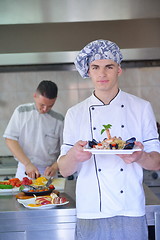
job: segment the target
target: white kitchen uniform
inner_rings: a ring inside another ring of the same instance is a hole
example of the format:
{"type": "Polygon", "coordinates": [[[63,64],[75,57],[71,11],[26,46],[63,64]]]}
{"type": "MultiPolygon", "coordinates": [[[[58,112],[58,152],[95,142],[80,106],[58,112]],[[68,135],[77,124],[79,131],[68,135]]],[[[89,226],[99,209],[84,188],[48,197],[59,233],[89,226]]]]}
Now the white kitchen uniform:
{"type": "MultiPolygon", "coordinates": [[[[77,217],[85,219],[103,218],[117,216],[141,216],[145,215],[145,198],[142,184],[143,176],[143,170],[141,166],[136,163],[127,164],[119,157],[115,155],[92,155],[91,159],[80,164],[79,166],[76,191],[77,217]]],[[[112,137],[115,136],[120,137],[124,140],[134,137],[144,144],[144,149],[146,152],[155,151],[160,152],[160,147],[154,114],[150,103],[144,100],[120,90],[116,97],[107,105],[106,105],[93,95],[75,106],[69,109],[66,115],[63,139],[64,137],[64,142],[61,148],[61,155],[66,154],[69,149],[79,140],[89,140],[96,139],[97,141],[101,141],[107,137],[105,132],[101,134],[102,125],[112,124],[110,132],[112,137]]]]}
{"type": "MultiPolygon", "coordinates": [[[[35,166],[38,168],[42,175],[46,167],[51,165],[57,160],[60,151],[60,147],[62,143],[63,129],[63,121],[64,119],[62,115],[51,110],[47,113],[41,114],[38,112],[34,103],[26,104],[18,106],[15,110],[11,118],[3,136],[5,138],[13,139],[18,141],[22,148],[24,152],[35,166]]],[[[21,179],[26,175],[24,174],[25,170],[24,165],[19,162],[16,177],[21,179]]]]}

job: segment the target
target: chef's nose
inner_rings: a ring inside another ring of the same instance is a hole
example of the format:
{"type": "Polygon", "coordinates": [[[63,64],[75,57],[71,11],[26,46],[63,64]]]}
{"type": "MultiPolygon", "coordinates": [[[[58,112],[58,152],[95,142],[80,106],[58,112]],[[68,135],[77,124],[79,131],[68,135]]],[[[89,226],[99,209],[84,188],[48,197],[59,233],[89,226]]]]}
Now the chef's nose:
{"type": "Polygon", "coordinates": [[[47,106],[44,105],[43,107],[43,111],[47,111],[47,106]]]}
{"type": "Polygon", "coordinates": [[[102,68],[101,70],[100,68],[99,74],[101,77],[106,76],[106,69],[102,68]]]}

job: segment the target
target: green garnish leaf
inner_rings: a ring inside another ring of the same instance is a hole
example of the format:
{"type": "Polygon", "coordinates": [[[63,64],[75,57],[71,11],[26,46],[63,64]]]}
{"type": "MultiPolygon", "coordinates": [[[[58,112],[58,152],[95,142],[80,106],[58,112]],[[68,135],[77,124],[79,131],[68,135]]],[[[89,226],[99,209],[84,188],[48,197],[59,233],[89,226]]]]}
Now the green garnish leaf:
{"type": "Polygon", "coordinates": [[[103,125],[104,128],[101,130],[101,134],[103,134],[103,132],[111,128],[113,126],[110,124],[106,124],[108,125],[103,125]]]}
{"type": "Polygon", "coordinates": [[[105,130],[106,129],[102,129],[101,132],[102,135],[103,133],[105,130]]]}

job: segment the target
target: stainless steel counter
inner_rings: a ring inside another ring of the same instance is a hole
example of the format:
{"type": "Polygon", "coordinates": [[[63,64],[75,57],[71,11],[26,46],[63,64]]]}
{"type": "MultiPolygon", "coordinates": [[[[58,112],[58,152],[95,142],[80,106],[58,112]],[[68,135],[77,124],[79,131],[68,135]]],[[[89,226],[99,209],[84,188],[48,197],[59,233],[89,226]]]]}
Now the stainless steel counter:
{"type": "MultiPolygon", "coordinates": [[[[0,195],[0,240],[40,240],[44,239],[63,240],[74,240],[74,232],[76,220],[76,216],[75,195],[75,181],[66,181],[65,193],[61,193],[61,196],[65,196],[69,200],[69,204],[52,209],[42,210],[31,210],[25,208],[17,202],[14,195],[0,195]]],[[[144,184],[144,188],[146,197],[146,213],[148,226],[152,225],[156,225],[156,235],[159,236],[160,217],[160,201],[152,191],[144,184]]],[[[160,239],[157,236],[156,240],[160,239]]]]}
{"type": "Polygon", "coordinates": [[[0,196],[0,240],[36,240],[53,239],[58,240],[63,239],[70,240],[74,239],[74,231],[75,227],[76,217],[75,201],[67,194],[64,193],[60,195],[65,197],[69,200],[69,204],[51,209],[43,210],[32,210],[24,208],[21,204],[18,203],[14,195],[6,195],[0,196]]]}

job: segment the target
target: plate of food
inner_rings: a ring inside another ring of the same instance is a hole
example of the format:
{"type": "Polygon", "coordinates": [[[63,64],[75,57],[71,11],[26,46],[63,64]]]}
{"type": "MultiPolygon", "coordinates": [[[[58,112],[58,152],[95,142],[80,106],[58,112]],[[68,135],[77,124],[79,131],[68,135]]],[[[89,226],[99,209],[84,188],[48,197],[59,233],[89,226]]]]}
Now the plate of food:
{"type": "Polygon", "coordinates": [[[21,185],[21,181],[17,178],[12,178],[7,180],[1,181],[0,182],[0,193],[14,193],[19,192],[19,188],[21,185]]]}
{"type": "Polygon", "coordinates": [[[143,151],[139,147],[135,145],[136,138],[134,137],[132,137],[126,140],[124,140],[120,137],[115,137],[117,136],[111,137],[110,131],[111,125],[112,124],[106,124],[108,125],[103,125],[103,130],[102,128],[101,133],[102,135],[105,131],[107,133],[107,137],[103,139],[104,140],[98,142],[97,140],[93,139],[92,141],[88,141],[88,146],[84,148],[84,151],[88,151],[92,153],[93,154],[131,154],[134,152],[139,151],[143,151]]]}
{"type": "Polygon", "coordinates": [[[35,197],[28,199],[18,199],[16,200],[26,208],[31,209],[37,209],[35,210],[42,209],[49,209],[54,208],[58,206],[62,206],[68,204],[69,202],[66,198],[62,197],[58,197],[55,193],[53,193],[47,196],[39,197],[35,197]]]}
{"type": "Polygon", "coordinates": [[[26,188],[22,190],[22,192],[29,196],[34,196],[32,195],[40,196],[47,195],[51,193],[54,189],[44,188],[40,189],[36,188],[38,189],[34,189],[26,188]]]}
{"type": "Polygon", "coordinates": [[[84,148],[84,151],[88,151],[92,153],[93,154],[133,154],[131,153],[138,151],[139,151],[143,150],[137,147],[132,148],[134,149],[126,149],[128,150],[122,149],[114,149],[116,150],[112,149],[114,150],[107,149],[103,149],[89,148],[84,148]]]}
{"type": "MultiPolygon", "coordinates": [[[[3,187],[2,189],[1,186],[0,187],[0,193],[8,193],[6,194],[10,193],[14,193],[12,194],[19,192],[19,187],[6,188],[6,185],[5,188],[3,187]]],[[[3,185],[4,185],[5,184],[3,184],[3,185]]],[[[1,183],[0,186],[1,184],[2,185],[1,183]]]]}

